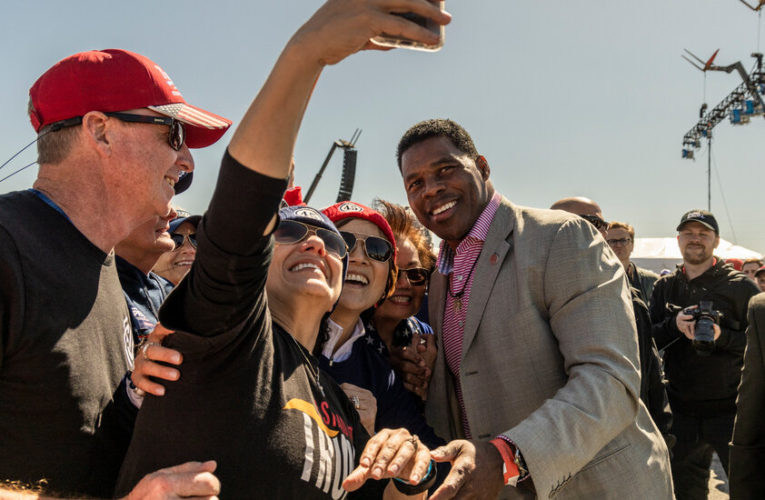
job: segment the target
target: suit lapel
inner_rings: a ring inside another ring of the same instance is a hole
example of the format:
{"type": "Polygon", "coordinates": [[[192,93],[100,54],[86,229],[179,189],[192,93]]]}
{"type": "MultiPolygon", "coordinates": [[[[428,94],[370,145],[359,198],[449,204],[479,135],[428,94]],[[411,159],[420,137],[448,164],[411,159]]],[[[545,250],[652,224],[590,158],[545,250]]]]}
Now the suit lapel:
{"type": "Polygon", "coordinates": [[[441,353],[443,348],[441,338],[441,333],[443,330],[443,323],[445,299],[446,287],[446,277],[438,272],[438,270],[434,270],[431,275],[428,298],[429,321],[435,332],[437,332],[437,347],[441,353]]]}
{"type": "Polygon", "coordinates": [[[512,208],[508,201],[503,197],[491,224],[487,237],[477,263],[471,289],[463,334],[462,353],[462,359],[464,359],[467,351],[475,336],[493,287],[506,256],[512,249],[512,243],[507,239],[514,229],[515,221],[512,208]]]}

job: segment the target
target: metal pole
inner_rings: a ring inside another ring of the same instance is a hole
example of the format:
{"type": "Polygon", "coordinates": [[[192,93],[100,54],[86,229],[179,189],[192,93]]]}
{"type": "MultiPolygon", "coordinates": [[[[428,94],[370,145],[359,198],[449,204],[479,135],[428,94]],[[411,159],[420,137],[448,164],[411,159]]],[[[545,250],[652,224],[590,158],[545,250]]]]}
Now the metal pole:
{"type": "Polygon", "coordinates": [[[708,138],[708,164],[707,173],[708,195],[708,211],[712,212],[711,211],[711,156],[712,140],[711,135],[708,138]]]}

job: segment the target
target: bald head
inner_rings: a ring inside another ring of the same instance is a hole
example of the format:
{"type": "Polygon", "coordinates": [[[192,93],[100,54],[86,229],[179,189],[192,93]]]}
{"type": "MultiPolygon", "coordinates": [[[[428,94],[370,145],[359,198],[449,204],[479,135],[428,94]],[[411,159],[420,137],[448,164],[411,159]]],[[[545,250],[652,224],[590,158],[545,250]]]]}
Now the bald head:
{"type": "Polygon", "coordinates": [[[569,197],[556,201],[549,209],[561,210],[579,215],[594,215],[603,218],[602,212],[600,207],[597,203],[590,199],[585,197],[569,197]]]}

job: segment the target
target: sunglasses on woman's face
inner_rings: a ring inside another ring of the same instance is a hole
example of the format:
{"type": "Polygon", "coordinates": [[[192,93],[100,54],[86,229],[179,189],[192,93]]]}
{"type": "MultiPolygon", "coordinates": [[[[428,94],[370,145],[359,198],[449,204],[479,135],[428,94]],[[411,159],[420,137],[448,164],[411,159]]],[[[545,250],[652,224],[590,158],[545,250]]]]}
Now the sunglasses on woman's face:
{"type": "Polygon", "coordinates": [[[173,241],[175,245],[175,249],[178,249],[182,247],[187,238],[193,248],[197,248],[197,242],[195,233],[186,234],[186,235],[178,233],[172,233],[170,236],[173,241]]]}
{"type": "Polygon", "coordinates": [[[310,235],[314,234],[320,238],[323,242],[326,250],[341,259],[347,254],[347,250],[345,240],[332,231],[305,224],[297,221],[282,220],[273,234],[276,242],[282,244],[296,244],[302,241],[310,235]]]}
{"type": "Polygon", "coordinates": [[[350,232],[340,231],[342,237],[347,245],[349,253],[353,251],[358,241],[364,242],[364,250],[368,258],[382,262],[386,262],[393,256],[393,247],[388,241],[382,238],[374,236],[360,236],[350,232]]]}
{"type": "Polygon", "coordinates": [[[405,275],[411,286],[420,286],[424,285],[427,281],[429,277],[430,272],[425,268],[415,267],[416,268],[399,269],[398,277],[405,275]]]}

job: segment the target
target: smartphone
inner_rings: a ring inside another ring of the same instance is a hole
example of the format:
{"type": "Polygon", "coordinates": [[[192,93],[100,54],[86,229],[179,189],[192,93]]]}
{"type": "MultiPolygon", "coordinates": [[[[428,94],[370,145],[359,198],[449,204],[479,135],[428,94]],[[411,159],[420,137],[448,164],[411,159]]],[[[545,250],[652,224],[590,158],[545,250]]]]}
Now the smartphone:
{"type": "MultiPolygon", "coordinates": [[[[444,43],[445,37],[445,26],[436,23],[429,19],[413,13],[396,13],[396,14],[425,28],[431,31],[439,36],[439,41],[433,45],[428,45],[417,41],[402,37],[398,37],[384,34],[380,36],[372,38],[371,41],[377,45],[389,47],[395,47],[434,52],[440,50],[444,43]]],[[[445,7],[445,1],[433,1],[443,11],[445,7]]]]}

